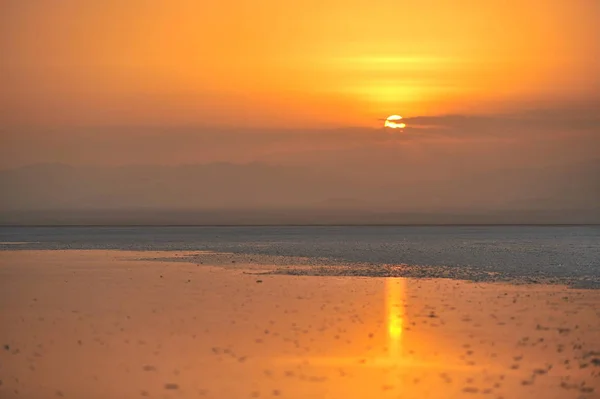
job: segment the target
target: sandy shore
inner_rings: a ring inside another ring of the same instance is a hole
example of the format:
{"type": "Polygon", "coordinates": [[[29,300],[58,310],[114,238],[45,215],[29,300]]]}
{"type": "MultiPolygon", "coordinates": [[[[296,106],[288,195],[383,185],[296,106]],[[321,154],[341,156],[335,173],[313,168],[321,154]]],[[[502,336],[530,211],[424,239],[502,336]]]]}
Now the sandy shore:
{"type": "Polygon", "coordinates": [[[476,283],[447,279],[423,279],[315,276],[256,275],[272,268],[238,263],[222,266],[177,262],[161,262],[135,259],[168,256],[172,253],[104,251],[0,251],[0,398],[199,398],[463,398],[600,398],[600,290],[574,290],[558,285],[512,285],[496,283],[476,283]]]}

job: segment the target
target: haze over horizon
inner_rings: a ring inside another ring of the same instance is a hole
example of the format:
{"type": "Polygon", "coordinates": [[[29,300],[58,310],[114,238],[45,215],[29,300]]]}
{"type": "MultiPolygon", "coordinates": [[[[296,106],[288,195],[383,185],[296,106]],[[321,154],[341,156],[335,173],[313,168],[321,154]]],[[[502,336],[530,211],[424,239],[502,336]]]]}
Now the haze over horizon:
{"type": "Polygon", "coordinates": [[[189,1],[98,1],[24,2],[4,0],[0,6],[0,87],[0,210],[7,214],[16,210],[129,208],[192,209],[324,208],[343,211],[349,208],[399,212],[494,212],[510,210],[567,212],[585,210],[593,221],[599,204],[600,113],[600,3],[594,0],[462,1],[455,2],[339,1],[284,3],[273,0],[206,4],[189,1]],[[381,119],[399,113],[408,127],[401,130],[384,129],[381,119]]]}

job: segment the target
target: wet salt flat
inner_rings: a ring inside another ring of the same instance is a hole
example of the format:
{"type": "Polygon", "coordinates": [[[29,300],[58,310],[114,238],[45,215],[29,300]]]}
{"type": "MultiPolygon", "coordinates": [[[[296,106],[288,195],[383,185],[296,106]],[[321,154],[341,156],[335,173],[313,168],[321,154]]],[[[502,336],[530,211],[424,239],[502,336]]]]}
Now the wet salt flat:
{"type": "Polygon", "coordinates": [[[441,279],[318,275],[283,274],[281,270],[308,270],[307,274],[316,274],[314,265],[270,265],[224,254],[65,250],[46,251],[17,250],[0,252],[0,398],[127,398],[144,397],[167,398],[466,398],[595,398],[600,397],[600,291],[573,289],[557,284],[520,285],[441,279]]]}

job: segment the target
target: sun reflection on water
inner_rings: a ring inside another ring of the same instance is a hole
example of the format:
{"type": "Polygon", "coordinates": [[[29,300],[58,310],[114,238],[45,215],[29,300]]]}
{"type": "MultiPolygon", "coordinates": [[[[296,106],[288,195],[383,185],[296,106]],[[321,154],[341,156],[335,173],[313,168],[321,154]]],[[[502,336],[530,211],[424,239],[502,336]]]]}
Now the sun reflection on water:
{"type": "Polygon", "coordinates": [[[389,357],[393,359],[402,355],[402,338],[404,330],[404,311],[405,289],[406,280],[400,279],[394,279],[390,278],[385,280],[385,286],[386,298],[385,302],[386,306],[387,328],[388,334],[388,345],[389,357]]]}
{"type": "Polygon", "coordinates": [[[407,281],[401,278],[385,278],[380,288],[381,300],[376,318],[383,323],[383,329],[377,333],[361,334],[362,338],[357,338],[345,352],[336,354],[326,352],[319,355],[279,358],[286,362],[307,362],[314,366],[339,366],[384,367],[395,366],[410,363],[414,363],[414,359],[405,356],[403,345],[403,340],[405,336],[406,312],[405,313],[407,281]],[[364,347],[371,347],[375,343],[374,348],[382,348],[374,353],[364,347]]]}

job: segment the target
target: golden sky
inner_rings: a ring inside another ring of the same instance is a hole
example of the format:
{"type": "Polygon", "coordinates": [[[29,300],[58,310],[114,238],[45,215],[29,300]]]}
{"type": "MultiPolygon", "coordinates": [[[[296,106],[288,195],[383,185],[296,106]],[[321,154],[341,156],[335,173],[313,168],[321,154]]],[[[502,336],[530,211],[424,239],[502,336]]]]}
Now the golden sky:
{"type": "Polygon", "coordinates": [[[0,125],[5,126],[105,126],[190,125],[242,127],[309,127],[378,126],[378,119],[394,113],[409,116],[511,112],[522,107],[555,107],[574,101],[584,102],[600,94],[600,2],[596,0],[426,0],[416,1],[384,0],[229,0],[219,1],[175,0],[50,0],[38,1],[0,0],[0,85],[0,125]]]}

